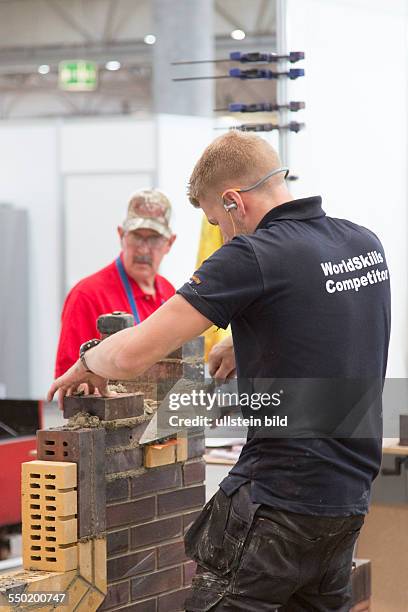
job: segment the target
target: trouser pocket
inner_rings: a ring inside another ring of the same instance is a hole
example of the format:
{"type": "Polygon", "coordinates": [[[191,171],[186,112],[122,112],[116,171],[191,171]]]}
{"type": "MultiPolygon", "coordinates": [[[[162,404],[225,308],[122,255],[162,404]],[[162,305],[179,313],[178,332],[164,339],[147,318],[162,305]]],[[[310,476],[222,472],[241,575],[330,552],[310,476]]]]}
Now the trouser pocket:
{"type": "Polygon", "coordinates": [[[231,510],[231,499],[220,489],[208,503],[187,532],[184,538],[186,554],[204,568],[219,576],[225,576],[234,568],[240,552],[242,544],[241,540],[228,533],[227,529],[231,510]]]}
{"type": "Polygon", "coordinates": [[[344,534],[333,551],[320,585],[319,591],[322,595],[340,591],[347,588],[349,586],[352,567],[352,561],[354,546],[360,532],[360,528],[348,531],[344,534]]]}

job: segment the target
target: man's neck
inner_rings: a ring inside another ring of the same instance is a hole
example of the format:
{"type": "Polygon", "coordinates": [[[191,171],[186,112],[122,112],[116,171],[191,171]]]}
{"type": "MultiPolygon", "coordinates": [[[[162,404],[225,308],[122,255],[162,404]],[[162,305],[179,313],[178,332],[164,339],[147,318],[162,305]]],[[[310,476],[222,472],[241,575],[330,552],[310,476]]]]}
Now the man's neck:
{"type": "Polygon", "coordinates": [[[134,279],[145,294],[154,296],[156,292],[155,288],[154,277],[151,279],[146,279],[140,280],[134,279]]]}
{"type": "Polygon", "coordinates": [[[135,275],[129,270],[128,270],[125,265],[125,269],[128,276],[133,279],[145,294],[154,296],[156,292],[155,285],[155,275],[150,276],[146,278],[140,278],[135,275]]]}
{"type": "Polygon", "coordinates": [[[267,202],[262,201],[263,206],[259,208],[254,209],[251,221],[251,225],[254,231],[266,214],[271,210],[283,204],[294,200],[294,198],[286,187],[281,188],[283,189],[277,189],[272,198],[268,198],[267,202]]]}

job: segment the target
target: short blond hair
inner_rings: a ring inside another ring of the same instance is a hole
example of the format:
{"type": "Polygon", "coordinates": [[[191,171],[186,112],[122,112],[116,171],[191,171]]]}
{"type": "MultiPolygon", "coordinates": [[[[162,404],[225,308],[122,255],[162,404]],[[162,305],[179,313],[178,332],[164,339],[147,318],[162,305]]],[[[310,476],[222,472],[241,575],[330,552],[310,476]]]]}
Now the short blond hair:
{"type": "Polygon", "coordinates": [[[271,145],[264,139],[254,134],[246,133],[235,130],[231,131],[215,139],[204,151],[194,168],[188,186],[188,197],[194,206],[199,207],[200,197],[209,192],[222,192],[225,188],[246,187],[254,183],[267,173],[281,166],[279,155],[271,145]]]}

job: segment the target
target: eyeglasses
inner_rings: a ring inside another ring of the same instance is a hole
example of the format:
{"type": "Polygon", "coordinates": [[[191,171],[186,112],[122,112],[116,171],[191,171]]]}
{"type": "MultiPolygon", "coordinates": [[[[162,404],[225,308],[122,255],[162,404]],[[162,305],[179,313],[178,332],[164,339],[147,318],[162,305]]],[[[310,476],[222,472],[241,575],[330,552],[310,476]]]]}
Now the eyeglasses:
{"type": "Polygon", "coordinates": [[[166,239],[162,236],[158,235],[152,235],[147,237],[134,233],[130,232],[125,234],[127,240],[133,247],[138,247],[146,245],[150,249],[154,249],[158,248],[163,245],[166,239]]]}

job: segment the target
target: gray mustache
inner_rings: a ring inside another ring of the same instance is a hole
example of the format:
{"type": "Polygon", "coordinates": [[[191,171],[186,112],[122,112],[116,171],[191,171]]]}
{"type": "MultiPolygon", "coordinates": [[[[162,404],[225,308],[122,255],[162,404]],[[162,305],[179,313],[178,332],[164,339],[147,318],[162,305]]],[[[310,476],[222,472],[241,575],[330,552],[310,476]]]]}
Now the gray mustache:
{"type": "Polygon", "coordinates": [[[146,255],[141,255],[133,258],[133,263],[147,264],[150,265],[152,264],[152,258],[146,255]]]}

